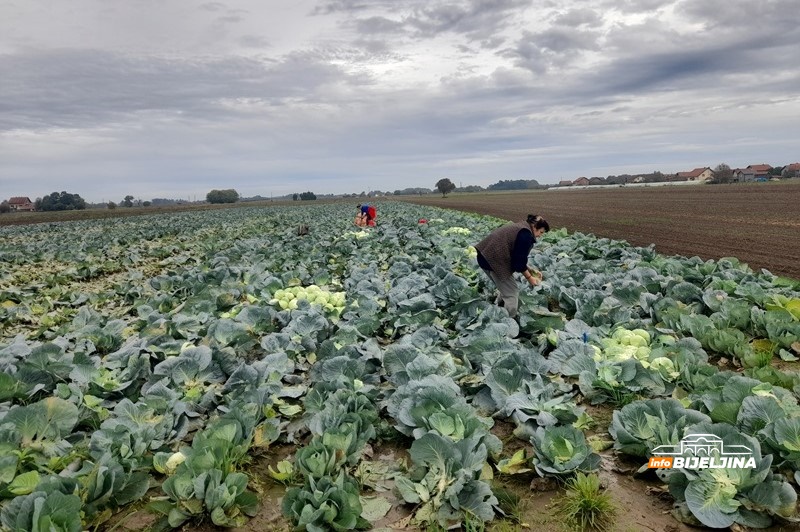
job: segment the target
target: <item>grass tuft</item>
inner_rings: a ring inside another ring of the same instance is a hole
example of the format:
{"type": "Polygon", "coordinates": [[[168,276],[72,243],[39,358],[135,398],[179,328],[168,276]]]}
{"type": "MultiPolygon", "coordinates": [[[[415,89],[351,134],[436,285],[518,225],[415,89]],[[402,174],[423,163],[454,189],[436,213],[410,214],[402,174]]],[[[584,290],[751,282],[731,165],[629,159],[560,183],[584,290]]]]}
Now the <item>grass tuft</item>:
{"type": "Polygon", "coordinates": [[[607,532],[612,530],[613,520],[616,509],[609,494],[601,488],[599,477],[595,474],[585,474],[578,472],[575,477],[567,481],[566,493],[555,502],[554,509],[558,514],[563,516],[568,527],[574,530],[585,531],[607,532]]]}
{"type": "Polygon", "coordinates": [[[492,490],[495,496],[498,500],[498,505],[501,511],[505,514],[506,518],[517,523],[522,523],[522,502],[520,496],[512,491],[501,486],[493,485],[492,490]]]}
{"type": "Polygon", "coordinates": [[[465,532],[485,532],[485,523],[479,518],[474,516],[466,511],[463,526],[465,532]]]}

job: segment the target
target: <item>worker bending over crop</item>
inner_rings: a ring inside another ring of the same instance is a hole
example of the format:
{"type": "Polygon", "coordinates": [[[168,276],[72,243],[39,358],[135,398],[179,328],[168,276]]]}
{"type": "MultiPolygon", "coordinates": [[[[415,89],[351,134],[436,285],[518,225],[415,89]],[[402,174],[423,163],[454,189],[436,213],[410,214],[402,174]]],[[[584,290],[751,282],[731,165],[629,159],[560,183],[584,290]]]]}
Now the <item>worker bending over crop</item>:
{"type": "Polygon", "coordinates": [[[355,225],[360,226],[375,226],[375,219],[377,215],[375,206],[364,204],[360,204],[356,206],[358,210],[356,217],[354,221],[355,225]]]}
{"type": "Polygon", "coordinates": [[[527,265],[528,256],[538,238],[549,230],[549,224],[541,216],[529,214],[525,222],[507,224],[493,231],[476,245],[478,263],[495,284],[500,293],[494,304],[502,303],[511,317],[516,317],[518,309],[519,289],[513,273],[522,273],[531,286],[537,286],[541,280],[541,272],[527,265]]]}

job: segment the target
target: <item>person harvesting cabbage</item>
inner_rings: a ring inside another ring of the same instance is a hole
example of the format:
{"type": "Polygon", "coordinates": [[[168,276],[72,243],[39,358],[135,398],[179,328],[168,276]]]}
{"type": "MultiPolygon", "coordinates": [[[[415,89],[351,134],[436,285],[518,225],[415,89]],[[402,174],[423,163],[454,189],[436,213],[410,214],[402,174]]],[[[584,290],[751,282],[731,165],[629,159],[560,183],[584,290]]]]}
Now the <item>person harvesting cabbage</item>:
{"type": "Polygon", "coordinates": [[[377,214],[375,207],[367,204],[358,204],[357,207],[358,211],[354,223],[358,226],[375,226],[375,219],[377,214]]]}
{"type": "Polygon", "coordinates": [[[525,222],[508,224],[493,231],[476,245],[477,253],[477,262],[496,285],[500,293],[495,301],[496,305],[502,302],[511,317],[517,317],[519,288],[513,274],[521,272],[532,287],[539,284],[541,280],[541,273],[527,265],[528,256],[538,237],[549,231],[549,224],[541,216],[529,214],[525,222]]]}

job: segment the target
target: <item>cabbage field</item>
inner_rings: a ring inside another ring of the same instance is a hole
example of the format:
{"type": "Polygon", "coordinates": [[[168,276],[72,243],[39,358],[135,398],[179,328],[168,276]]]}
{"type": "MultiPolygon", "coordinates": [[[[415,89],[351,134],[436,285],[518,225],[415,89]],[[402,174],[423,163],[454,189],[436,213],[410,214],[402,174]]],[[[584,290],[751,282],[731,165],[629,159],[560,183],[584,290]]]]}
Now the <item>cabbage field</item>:
{"type": "Polygon", "coordinates": [[[522,288],[519,323],[493,303],[493,287],[476,265],[474,244],[503,221],[494,218],[387,201],[379,206],[378,228],[354,228],[351,204],[256,207],[0,228],[0,529],[18,531],[110,529],[132,510],[153,512],[155,529],[195,526],[245,527],[260,510],[267,487],[281,485],[283,522],[307,531],[451,527],[483,531],[499,520],[514,525],[497,489],[498,481],[509,477],[561,479],[597,469],[611,456],[631,464],[641,482],[659,483],[674,503],[675,520],[714,528],[796,526],[800,459],[800,330],[800,282],[752,270],[734,258],[712,261],[659,255],[651,248],[555,229],[539,240],[529,261],[545,275],[540,288],[522,288]],[[653,450],[696,434],[713,435],[730,448],[748,448],[753,467],[647,469],[653,450]],[[375,450],[387,441],[402,451],[399,459],[383,460],[375,450]],[[265,475],[250,465],[271,456],[273,465],[265,475]],[[613,413],[605,424],[591,416],[601,408],[613,413]],[[385,522],[401,506],[403,522],[385,522]],[[299,225],[309,225],[308,235],[297,236],[299,225]],[[273,453],[290,448],[288,460],[273,453]]]}

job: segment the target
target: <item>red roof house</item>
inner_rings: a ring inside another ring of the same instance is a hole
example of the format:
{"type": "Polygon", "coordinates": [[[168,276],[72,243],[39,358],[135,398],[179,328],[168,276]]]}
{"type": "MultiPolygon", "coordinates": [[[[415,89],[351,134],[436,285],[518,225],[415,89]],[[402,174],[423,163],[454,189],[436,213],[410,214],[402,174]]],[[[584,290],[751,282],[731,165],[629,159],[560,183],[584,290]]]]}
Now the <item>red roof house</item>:
{"type": "Polygon", "coordinates": [[[782,177],[800,177],[800,163],[792,163],[785,166],[781,173],[782,177]]]}
{"type": "Polygon", "coordinates": [[[703,168],[696,168],[689,172],[678,172],[676,175],[677,178],[676,181],[682,181],[680,180],[691,181],[707,181],[713,177],[713,172],[708,166],[703,168]]]}
{"type": "Polygon", "coordinates": [[[767,164],[758,164],[756,165],[749,165],[746,169],[751,170],[757,175],[767,175],[770,170],[772,169],[771,165],[767,164]]]}
{"type": "Polygon", "coordinates": [[[12,197],[8,202],[11,210],[16,211],[34,211],[35,207],[34,203],[27,197],[12,197]]]}
{"type": "Polygon", "coordinates": [[[763,181],[769,179],[769,171],[773,168],[767,164],[758,164],[756,165],[750,165],[743,170],[742,176],[744,181],[748,182],[756,180],[760,180],[763,181]]]}

